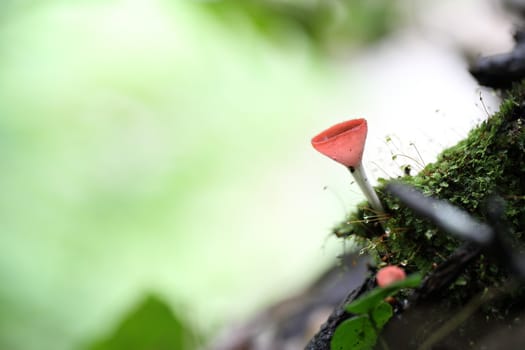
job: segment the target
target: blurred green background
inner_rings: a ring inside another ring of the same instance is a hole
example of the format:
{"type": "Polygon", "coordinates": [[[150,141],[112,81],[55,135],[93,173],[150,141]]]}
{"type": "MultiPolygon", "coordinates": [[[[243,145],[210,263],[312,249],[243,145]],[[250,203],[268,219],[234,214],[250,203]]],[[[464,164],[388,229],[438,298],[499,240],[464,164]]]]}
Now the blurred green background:
{"type": "Polygon", "coordinates": [[[329,166],[309,148],[309,137],[343,116],[327,114],[362,97],[359,90],[346,86],[334,60],[386,36],[400,20],[398,8],[389,0],[292,1],[238,0],[194,1],[5,1],[0,2],[0,194],[0,349],[126,349],[155,337],[145,325],[154,325],[168,349],[179,343],[188,348],[203,343],[229,321],[244,316],[305,284],[343,251],[340,244],[326,239],[331,227],[360,195],[340,200],[321,188],[327,183],[346,183],[350,179],[337,165],[329,166]],[[190,337],[162,333],[161,328],[177,329],[190,337]]]}

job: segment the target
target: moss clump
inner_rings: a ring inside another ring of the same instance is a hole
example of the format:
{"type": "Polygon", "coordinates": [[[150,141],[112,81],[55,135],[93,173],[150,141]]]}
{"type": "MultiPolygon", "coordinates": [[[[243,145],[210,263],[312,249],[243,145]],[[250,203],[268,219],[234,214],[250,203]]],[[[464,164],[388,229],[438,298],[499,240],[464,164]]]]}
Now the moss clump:
{"type": "MultiPolygon", "coordinates": [[[[437,162],[428,165],[416,176],[406,176],[397,180],[415,187],[427,195],[447,200],[486,222],[484,208],[485,200],[492,194],[497,194],[506,200],[506,220],[511,234],[510,238],[515,249],[521,250],[525,244],[525,82],[514,87],[501,106],[500,111],[471,131],[468,137],[439,155],[437,162]]],[[[404,265],[408,271],[428,272],[435,266],[443,262],[461,243],[423,219],[417,217],[395,199],[385,194],[384,187],[388,180],[380,179],[380,184],[376,189],[386,208],[387,215],[378,219],[382,223],[374,222],[374,213],[363,205],[350,215],[348,219],[333,230],[337,236],[354,237],[366,246],[375,248],[368,250],[381,262],[404,265]]],[[[456,281],[452,288],[462,295],[459,299],[470,296],[488,286],[499,285],[506,277],[506,272],[495,262],[482,256],[456,281]]]]}

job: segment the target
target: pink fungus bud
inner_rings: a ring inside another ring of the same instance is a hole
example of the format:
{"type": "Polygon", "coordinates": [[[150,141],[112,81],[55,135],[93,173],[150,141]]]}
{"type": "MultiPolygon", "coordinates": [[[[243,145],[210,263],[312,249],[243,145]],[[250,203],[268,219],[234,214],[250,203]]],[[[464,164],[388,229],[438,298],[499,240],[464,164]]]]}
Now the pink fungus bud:
{"type": "Polygon", "coordinates": [[[382,268],[377,272],[376,276],[376,280],[379,287],[385,287],[395,282],[403,280],[407,277],[403,269],[397,266],[390,265],[392,266],[387,266],[382,268]]]}

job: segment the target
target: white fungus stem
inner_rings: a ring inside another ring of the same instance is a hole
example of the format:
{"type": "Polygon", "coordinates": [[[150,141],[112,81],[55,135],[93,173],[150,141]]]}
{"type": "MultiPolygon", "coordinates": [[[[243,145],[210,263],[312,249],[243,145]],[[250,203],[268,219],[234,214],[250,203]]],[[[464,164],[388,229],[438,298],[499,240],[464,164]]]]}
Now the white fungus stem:
{"type": "Polygon", "coordinates": [[[384,209],[375,191],[369,182],[365,172],[364,168],[361,163],[354,167],[348,167],[358,185],[368,201],[371,207],[378,212],[384,213],[384,209]]]}

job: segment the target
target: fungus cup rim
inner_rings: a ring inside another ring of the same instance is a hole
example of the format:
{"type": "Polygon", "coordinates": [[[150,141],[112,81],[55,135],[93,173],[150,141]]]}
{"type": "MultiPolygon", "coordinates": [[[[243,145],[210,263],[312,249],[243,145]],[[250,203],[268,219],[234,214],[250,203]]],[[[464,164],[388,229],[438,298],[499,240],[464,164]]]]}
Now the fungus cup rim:
{"type": "Polygon", "coordinates": [[[334,139],[346,136],[349,133],[361,132],[366,134],[367,130],[367,123],[365,118],[359,118],[350,120],[336,124],[320,133],[312,138],[312,145],[325,144],[333,141],[334,139]],[[362,127],[364,130],[360,131],[362,127]]]}

